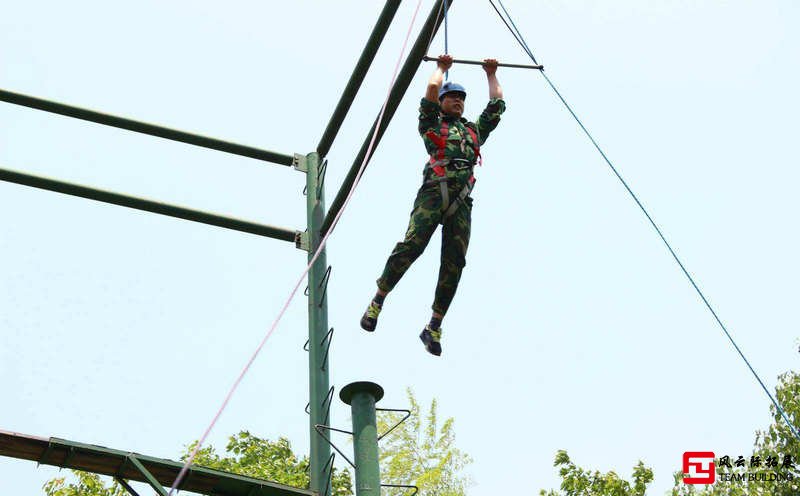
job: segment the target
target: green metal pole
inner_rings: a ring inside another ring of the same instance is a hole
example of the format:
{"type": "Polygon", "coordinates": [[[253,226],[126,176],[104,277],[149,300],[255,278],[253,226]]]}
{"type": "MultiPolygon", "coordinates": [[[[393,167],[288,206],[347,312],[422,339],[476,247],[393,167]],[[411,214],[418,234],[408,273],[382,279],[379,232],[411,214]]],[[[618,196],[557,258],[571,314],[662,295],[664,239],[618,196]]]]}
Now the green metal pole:
{"type": "Polygon", "coordinates": [[[387,0],[382,11],[345,88],[317,147],[317,151],[323,159],[327,154],[336,136],[370,66],[400,4],[400,0],[387,0]]]}
{"type": "MultiPolygon", "coordinates": [[[[328,368],[324,366],[325,352],[324,342],[328,324],[327,313],[327,300],[323,299],[327,263],[324,247],[308,274],[309,352],[309,407],[310,413],[309,424],[310,446],[310,489],[322,496],[327,496],[330,492],[330,474],[325,470],[330,453],[330,447],[325,440],[315,429],[315,425],[326,425],[330,403],[328,396],[329,384],[328,368]]],[[[309,263],[321,240],[320,229],[325,214],[324,191],[320,184],[320,162],[318,153],[314,152],[306,156],[307,174],[307,224],[309,244],[309,263]]]]}
{"type": "Polygon", "coordinates": [[[213,213],[189,209],[184,207],[99,189],[8,169],[0,168],[0,181],[4,181],[84,198],[136,209],[211,225],[286,241],[298,243],[298,232],[279,227],[260,224],[245,220],[223,216],[213,213]]]}
{"type": "Polygon", "coordinates": [[[14,104],[119,128],[185,143],[282,165],[291,166],[294,162],[294,156],[260,149],[251,146],[238,144],[170,128],[87,109],[0,89],[0,101],[14,104]]]}
{"type": "Polygon", "coordinates": [[[383,397],[383,389],[377,384],[370,382],[357,382],[346,385],[340,392],[340,399],[351,406],[353,430],[354,457],[356,486],[356,496],[380,496],[381,490],[375,404],[383,397]]]}

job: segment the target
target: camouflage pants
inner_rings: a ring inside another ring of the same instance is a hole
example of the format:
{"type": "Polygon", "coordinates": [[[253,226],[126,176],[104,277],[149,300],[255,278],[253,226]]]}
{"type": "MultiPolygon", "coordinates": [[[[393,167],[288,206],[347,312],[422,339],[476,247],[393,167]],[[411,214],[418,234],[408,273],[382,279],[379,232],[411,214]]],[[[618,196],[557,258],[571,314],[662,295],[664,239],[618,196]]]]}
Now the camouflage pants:
{"type": "MultiPolygon", "coordinates": [[[[392,290],[414,261],[422,254],[435,230],[442,220],[442,195],[438,184],[422,185],[417,194],[405,238],[402,242],[397,243],[388,259],[382,274],[376,285],[382,290],[388,292],[392,290]]],[[[467,197],[454,213],[443,221],[440,270],[432,308],[434,312],[444,315],[447,311],[455,294],[463,268],[466,263],[465,257],[470,237],[472,198],[467,197]]],[[[464,185],[453,184],[448,188],[450,198],[454,200],[464,185]]]]}

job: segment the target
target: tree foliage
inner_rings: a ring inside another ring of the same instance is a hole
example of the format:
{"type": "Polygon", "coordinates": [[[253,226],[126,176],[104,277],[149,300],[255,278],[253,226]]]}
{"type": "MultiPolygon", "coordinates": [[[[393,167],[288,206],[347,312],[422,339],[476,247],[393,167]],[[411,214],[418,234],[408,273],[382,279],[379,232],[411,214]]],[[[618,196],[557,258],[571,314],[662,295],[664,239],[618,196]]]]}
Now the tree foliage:
{"type": "MultiPolygon", "coordinates": [[[[410,405],[411,416],[382,440],[380,454],[381,479],[384,484],[409,485],[419,486],[420,493],[429,496],[464,496],[471,482],[468,476],[462,474],[463,469],[472,462],[471,458],[455,446],[454,418],[448,418],[440,425],[437,410],[437,401],[433,399],[425,419],[420,414],[420,407],[411,390],[407,388],[407,394],[410,405]]],[[[384,413],[378,417],[378,433],[385,433],[402,418],[402,414],[394,413],[388,414],[384,413]]],[[[382,493],[391,496],[398,496],[409,492],[399,489],[387,489],[382,493]]]]}
{"type": "MultiPolygon", "coordinates": [[[[246,431],[242,431],[229,437],[225,456],[220,456],[212,445],[200,449],[193,463],[197,465],[275,482],[299,488],[309,488],[310,478],[308,471],[309,461],[308,456],[298,459],[292,450],[290,443],[287,438],[280,438],[276,441],[259,438],[246,431]]],[[[124,496],[128,494],[115,482],[109,487],[104,482],[104,478],[98,475],[73,470],[78,482],[67,483],[66,478],[58,478],[50,480],[43,486],[47,496],[124,496]]],[[[332,477],[332,496],[349,496],[353,494],[350,472],[346,469],[340,470],[334,469],[332,477]]],[[[193,442],[180,459],[186,460],[197,444],[193,442]]]]}
{"type": "MultiPolygon", "coordinates": [[[[671,496],[797,496],[800,492],[800,464],[793,467],[766,467],[763,463],[757,467],[750,463],[753,456],[762,461],[770,457],[782,461],[786,455],[791,456],[796,464],[800,453],[800,441],[794,435],[775,406],[770,404],[772,423],[765,431],[756,431],[753,450],[744,467],[734,467],[730,468],[717,466],[717,480],[714,485],[701,486],[683,484],[683,476],[681,472],[674,473],[675,484],[671,496]],[[756,480],[723,480],[723,474],[742,474],[740,473],[756,474],[756,480]],[[793,477],[792,481],[781,481],[759,480],[763,475],[767,480],[772,472],[793,477]]],[[[790,371],[779,376],[779,381],[775,391],[775,399],[784,410],[793,426],[800,426],[800,374],[790,371]]]]}
{"type": "Polygon", "coordinates": [[[43,488],[47,496],[127,496],[128,494],[115,480],[109,488],[104,481],[105,478],[96,474],[73,470],[71,470],[78,482],[73,482],[67,483],[67,477],[54,478],[44,484],[43,488]]]}
{"type": "MultiPolygon", "coordinates": [[[[732,467],[716,466],[717,480],[713,485],[690,485],[683,483],[683,472],[674,473],[674,485],[670,496],[797,496],[800,492],[800,442],[794,434],[774,404],[769,404],[772,422],[765,431],[756,431],[753,450],[743,467],[737,467],[731,462],[732,467]],[[748,475],[745,479],[725,480],[725,475],[748,475]],[[764,462],[770,458],[780,462],[777,467],[770,467],[764,462]],[[788,454],[792,463],[785,467],[782,463],[788,454]],[[782,480],[768,480],[776,474],[782,476],[782,480]],[[748,474],[755,474],[751,481],[748,474]]],[[[540,490],[540,496],[644,496],[647,486],[653,479],[653,472],[640,461],[633,469],[633,484],[623,480],[613,471],[605,474],[587,471],[575,465],[569,458],[566,451],[559,451],[555,460],[562,480],[561,492],[540,490]]],[[[776,400],[786,414],[792,425],[800,426],[800,373],[789,371],[779,376],[775,392],[776,400]]]]}
{"type": "Polygon", "coordinates": [[[540,491],[540,496],[644,496],[648,485],[653,481],[653,473],[651,469],[645,466],[641,460],[633,468],[633,483],[619,477],[613,470],[604,474],[598,471],[591,472],[577,466],[569,457],[566,450],[558,450],[555,459],[554,466],[559,467],[559,473],[562,480],[561,485],[561,491],[540,491]]]}

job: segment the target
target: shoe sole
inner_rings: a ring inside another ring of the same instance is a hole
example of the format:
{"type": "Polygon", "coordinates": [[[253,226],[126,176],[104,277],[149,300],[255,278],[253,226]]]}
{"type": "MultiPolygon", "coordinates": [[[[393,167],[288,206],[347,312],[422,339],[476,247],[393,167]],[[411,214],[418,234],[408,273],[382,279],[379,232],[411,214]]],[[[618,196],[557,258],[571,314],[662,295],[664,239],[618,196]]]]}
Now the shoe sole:
{"type": "Polygon", "coordinates": [[[425,339],[424,335],[424,331],[419,337],[425,346],[426,351],[431,354],[435,356],[441,356],[441,347],[438,353],[435,351],[430,348],[429,343],[433,343],[433,341],[429,341],[425,339]]]}
{"type": "Polygon", "coordinates": [[[373,325],[367,321],[363,317],[360,322],[360,325],[362,329],[368,332],[374,332],[376,328],[377,322],[373,325]]]}

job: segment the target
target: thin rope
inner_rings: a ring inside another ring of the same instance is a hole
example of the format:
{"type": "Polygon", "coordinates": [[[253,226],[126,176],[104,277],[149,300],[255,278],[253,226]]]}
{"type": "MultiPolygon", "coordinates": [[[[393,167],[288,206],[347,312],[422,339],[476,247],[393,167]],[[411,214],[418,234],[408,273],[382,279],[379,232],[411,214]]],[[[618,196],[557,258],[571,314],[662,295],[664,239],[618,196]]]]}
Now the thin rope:
{"type": "MultiPolygon", "coordinates": [[[[442,11],[444,7],[444,5],[447,0],[440,0],[440,4],[435,21],[434,22],[434,26],[438,23],[442,15],[442,11]]],[[[435,35],[437,30],[433,29],[431,32],[428,43],[427,42],[425,53],[428,54],[433,39],[435,35]]]]}
{"type": "Polygon", "coordinates": [[[169,492],[169,496],[171,496],[182,481],[206,439],[227,406],[234,393],[269,338],[273,333],[285,313],[303,281],[318,258],[352,197],[364,171],[368,160],[374,147],[378,131],[383,118],[390,94],[398,73],[416,19],[422,2],[419,0],[413,15],[393,73],[387,94],[378,117],[376,126],[364,158],[354,182],[341,208],[335,217],[313,256],[299,278],[278,315],[273,322],[269,330],[252,355],[228,392],[223,402],[178,475],[169,492]]]}
{"type": "MultiPolygon", "coordinates": [[[[444,32],[444,46],[445,54],[449,54],[448,41],[448,13],[449,9],[447,7],[444,11],[444,23],[445,27],[444,32]]],[[[445,81],[449,80],[449,70],[445,72],[445,81]]],[[[444,5],[444,2],[449,0],[442,0],[444,5]]]]}
{"type": "MultiPolygon", "coordinates": [[[[800,433],[790,421],[784,410],[776,400],[747,359],[695,281],[677,255],[657,224],[650,215],[641,202],[606,155],[558,90],[544,72],[540,71],[547,82],[575,120],[619,180],[642,211],[665,245],[676,262],[716,321],[775,407],[780,413],[787,425],[795,436],[800,440],[800,433]]],[[[510,15],[503,5],[502,0],[497,0],[514,28],[511,32],[534,63],[538,64],[523,37],[519,31],[510,15]]],[[[504,22],[508,28],[508,23],[504,22]]]]}

